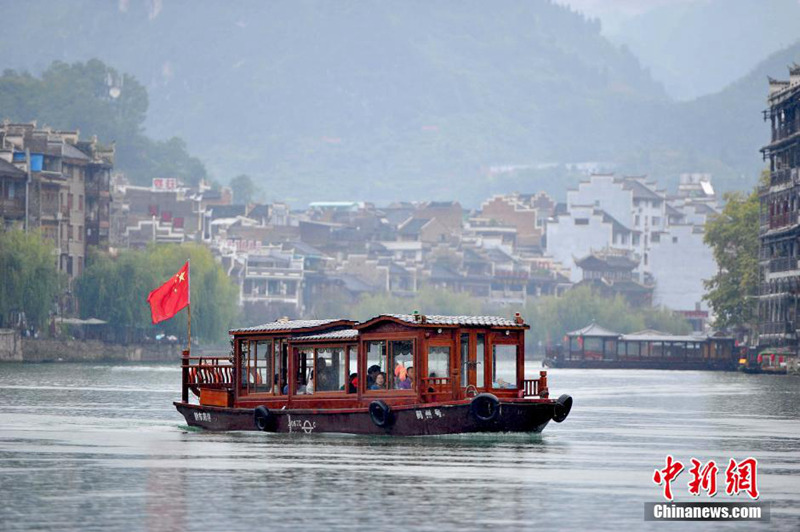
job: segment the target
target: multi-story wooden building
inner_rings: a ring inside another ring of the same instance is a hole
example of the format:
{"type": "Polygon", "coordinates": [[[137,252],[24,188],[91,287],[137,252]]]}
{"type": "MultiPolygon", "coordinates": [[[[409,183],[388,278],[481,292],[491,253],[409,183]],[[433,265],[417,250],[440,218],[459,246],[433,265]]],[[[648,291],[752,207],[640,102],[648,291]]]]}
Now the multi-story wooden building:
{"type": "Polygon", "coordinates": [[[759,301],[759,347],[786,347],[797,352],[797,335],[800,324],[798,312],[798,296],[800,292],[800,266],[797,261],[800,256],[800,65],[795,64],[790,70],[790,81],[769,80],[768,108],[763,117],[771,123],[771,142],[761,150],[764,156],[769,162],[769,183],[760,188],[760,262],[763,275],[759,301]]]}
{"type": "Polygon", "coordinates": [[[80,141],[78,132],[56,131],[46,128],[37,128],[35,123],[13,124],[7,122],[0,125],[0,180],[0,230],[17,228],[28,230],[39,230],[54,243],[57,250],[57,267],[71,278],[79,276],[83,271],[88,245],[107,249],[109,230],[110,175],[113,164],[114,147],[102,148],[94,138],[90,141],[80,141]]]}

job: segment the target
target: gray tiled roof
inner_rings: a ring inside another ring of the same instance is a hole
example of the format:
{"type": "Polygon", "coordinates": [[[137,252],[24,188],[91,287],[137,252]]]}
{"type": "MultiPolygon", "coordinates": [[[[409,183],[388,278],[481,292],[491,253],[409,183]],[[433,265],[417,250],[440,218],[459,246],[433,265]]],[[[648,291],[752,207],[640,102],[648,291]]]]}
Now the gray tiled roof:
{"type": "MultiPolygon", "coordinates": [[[[496,316],[455,316],[433,315],[425,315],[426,320],[426,324],[431,325],[479,326],[480,327],[517,327],[520,326],[510,319],[496,316]]],[[[398,314],[387,314],[387,316],[409,323],[415,324],[416,322],[414,315],[398,314]]]]}
{"type": "Polygon", "coordinates": [[[334,341],[351,340],[358,340],[358,331],[354,329],[344,329],[327,333],[304,336],[295,339],[295,341],[319,341],[330,340],[334,341]]]}
{"type": "Polygon", "coordinates": [[[87,161],[91,160],[86,154],[76,147],[68,143],[64,143],[62,149],[62,153],[63,157],[87,161]]]}
{"type": "Polygon", "coordinates": [[[3,159],[0,159],[0,175],[4,175],[14,177],[26,177],[26,173],[18,168],[14,165],[8,162],[3,159]]]}
{"type": "Polygon", "coordinates": [[[323,319],[321,320],[291,320],[277,321],[256,326],[244,328],[234,329],[230,330],[231,333],[254,332],[299,331],[305,329],[313,328],[336,323],[344,320],[338,319],[323,319]]]}
{"type": "Polygon", "coordinates": [[[632,178],[624,178],[622,182],[624,188],[633,192],[633,197],[637,199],[664,199],[662,195],[650,188],[650,186],[632,178]]]}
{"type": "Polygon", "coordinates": [[[586,336],[609,337],[613,337],[615,338],[620,336],[620,333],[613,332],[598,325],[593,322],[585,327],[581,329],[567,333],[568,336],[586,336]]]}

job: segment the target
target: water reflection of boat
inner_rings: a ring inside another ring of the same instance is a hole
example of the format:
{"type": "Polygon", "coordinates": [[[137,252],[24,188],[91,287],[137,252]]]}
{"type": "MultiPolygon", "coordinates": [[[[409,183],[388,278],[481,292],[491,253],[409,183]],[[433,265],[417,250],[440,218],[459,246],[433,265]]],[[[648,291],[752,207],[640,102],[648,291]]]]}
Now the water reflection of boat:
{"type": "Polygon", "coordinates": [[[567,395],[550,400],[545,370],[535,379],[524,378],[524,332],[529,328],[518,314],[513,320],[490,316],[427,316],[416,313],[409,315],[382,315],[361,323],[344,320],[281,320],[255,327],[232,330],[231,357],[194,357],[185,351],[182,364],[182,400],[174,404],[190,425],[212,430],[260,430],[270,432],[334,432],[364,434],[427,435],[486,432],[539,432],[552,420],[562,422],[569,414],[573,399],[567,395]],[[189,402],[190,390],[199,398],[199,405],[189,402]]]}

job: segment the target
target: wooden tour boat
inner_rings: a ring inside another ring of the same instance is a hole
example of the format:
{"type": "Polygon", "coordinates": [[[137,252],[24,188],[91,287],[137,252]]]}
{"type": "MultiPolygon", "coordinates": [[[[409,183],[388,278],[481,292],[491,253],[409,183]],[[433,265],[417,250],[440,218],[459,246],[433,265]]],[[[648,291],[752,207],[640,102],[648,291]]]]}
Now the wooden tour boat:
{"type": "Polygon", "coordinates": [[[232,330],[231,357],[196,357],[185,351],[182,360],[182,401],[173,403],[190,425],[216,431],[239,430],[297,433],[331,432],[361,434],[428,435],[482,432],[540,432],[551,420],[562,422],[569,414],[573,400],[568,394],[550,400],[546,372],[541,370],[537,379],[524,378],[524,333],[528,327],[518,313],[513,320],[498,317],[426,316],[416,312],[410,315],[382,315],[361,323],[341,319],[278,321],[259,326],[232,330]],[[190,401],[190,391],[199,398],[198,405],[190,401]]]}

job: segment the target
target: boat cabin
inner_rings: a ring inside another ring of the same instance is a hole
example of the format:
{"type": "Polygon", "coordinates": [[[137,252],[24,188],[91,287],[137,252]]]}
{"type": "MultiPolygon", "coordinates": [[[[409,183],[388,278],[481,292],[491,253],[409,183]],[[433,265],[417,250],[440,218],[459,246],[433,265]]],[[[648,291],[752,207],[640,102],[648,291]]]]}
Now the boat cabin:
{"type": "Polygon", "coordinates": [[[533,396],[547,397],[546,377],[543,372],[540,379],[524,379],[524,332],[529,328],[518,314],[512,319],[490,316],[431,316],[415,313],[407,315],[382,315],[360,323],[347,320],[281,320],[255,327],[231,330],[232,350],[230,358],[184,356],[184,402],[188,401],[189,389],[198,395],[201,405],[249,408],[264,404],[270,408],[314,409],[321,408],[357,408],[379,399],[390,405],[417,404],[458,400],[472,397],[482,392],[492,393],[500,399],[533,396]]]}
{"type": "Polygon", "coordinates": [[[674,335],[658,331],[649,330],[628,334],[622,334],[605,329],[593,322],[584,328],[567,333],[564,349],[549,352],[547,359],[549,363],[562,367],[633,368],[672,369],[735,369],[738,356],[734,338],[721,336],[674,335]]]}

